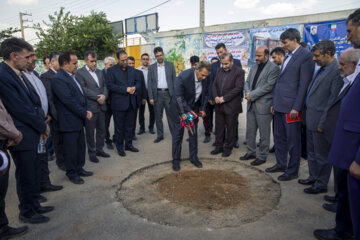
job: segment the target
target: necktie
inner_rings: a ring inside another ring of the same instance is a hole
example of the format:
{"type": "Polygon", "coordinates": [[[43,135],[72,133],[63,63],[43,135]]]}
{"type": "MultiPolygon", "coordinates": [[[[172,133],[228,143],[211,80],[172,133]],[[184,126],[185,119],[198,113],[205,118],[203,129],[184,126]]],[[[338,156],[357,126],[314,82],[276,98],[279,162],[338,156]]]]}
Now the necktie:
{"type": "Polygon", "coordinates": [[[316,82],[317,82],[318,78],[325,68],[323,67],[321,67],[316,74],[314,78],[314,80],[311,85],[310,89],[307,95],[305,103],[306,103],[306,107],[308,104],[309,97],[316,82]]]}

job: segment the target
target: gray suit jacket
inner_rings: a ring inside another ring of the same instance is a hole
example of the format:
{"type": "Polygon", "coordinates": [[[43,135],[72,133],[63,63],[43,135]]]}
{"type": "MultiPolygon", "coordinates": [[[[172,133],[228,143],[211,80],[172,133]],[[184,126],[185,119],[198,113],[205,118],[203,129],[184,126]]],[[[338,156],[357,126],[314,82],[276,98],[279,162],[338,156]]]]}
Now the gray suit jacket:
{"type": "Polygon", "coordinates": [[[269,60],[268,61],[261,72],[256,83],[255,89],[251,90],[253,83],[254,78],[256,74],[258,68],[258,64],[252,66],[249,73],[244,87],[245,93],[250,93],[250,97],[251,101],[247,103],[247,109],[248,111],[253,104],[259,114],[271,114],[270,109],[272,103],[273,95],[273,91],[280,72],[280,68],[274,63],[269,60]]]}
{"type": "MultiPolygon", "coordinates": [[[[154,99],[155,102],[157,99],[157,93],[158,77],[157,66],[157,62],[149,66],[148,71],[148,95],[149,99],[154,99]]],[[[173,96],[175,92],[174,90],[176,78],[176,75],[175,68],[172,62],[164,61],[165,67],[166,79],[168,87],[168,90],[171,97],[173,96]]]]}
{"type": "Polygon", "coordinates": [[[92,113],[96,113],[100,111],[106,111],[107,107],[106,104],[100,105],[97,101],[98,97],[97,95],[101,94],[105,95],[106,98],[108,98],[108,91],[105,85],[105,78],[101,70],[97,69],[95,71],[99,81],[99,87],[95,80],[87,70],[85,66],[77,70],[76,76],[79,82],[82,86],[85,94],[86,95],[88,100],[88,105],[90,106],[92,113]]]}
{"type": "Polygon", "coordinates": [[[327,112],[337,97],[339,92],[343,85],[343,81],[340,75],[338,68],[338,64],[335,58],[335,60],[325,67],[324,71],[319,75],[317,80],[312,88],[311,92],[309,92],[312,85],[315,79],[313,78],[308,87],[307,92],[306,98],[309,97],[307,106],[305,112],[306,125],[308,130],[315,131],[319,128],[323,129],[326,118],[327,112]]]}

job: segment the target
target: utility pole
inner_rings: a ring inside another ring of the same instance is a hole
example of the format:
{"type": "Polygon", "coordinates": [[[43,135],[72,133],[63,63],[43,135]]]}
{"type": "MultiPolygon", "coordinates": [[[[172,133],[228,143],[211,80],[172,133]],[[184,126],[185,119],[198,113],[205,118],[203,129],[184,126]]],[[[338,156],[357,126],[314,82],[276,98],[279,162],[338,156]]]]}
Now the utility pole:
{"type": "Polygon", "coordinates": [[[24,26],[24,23],[27,22],[32,22],[32,19],[31,21],[27,19],[23,19],[23,16],[32,16],[32,14],[30,13],[25,13],[19,12],[20,26],[22,36],[22,40],[23,38],[25,41],[24,30],[26,28],[31,28],[27,26],[24,26]]]}
{"type": "Polygon", "coordinates": [[[200,27],[202,30],[203,32],[205,25],[205,0],[200,0],[200,27]]]}

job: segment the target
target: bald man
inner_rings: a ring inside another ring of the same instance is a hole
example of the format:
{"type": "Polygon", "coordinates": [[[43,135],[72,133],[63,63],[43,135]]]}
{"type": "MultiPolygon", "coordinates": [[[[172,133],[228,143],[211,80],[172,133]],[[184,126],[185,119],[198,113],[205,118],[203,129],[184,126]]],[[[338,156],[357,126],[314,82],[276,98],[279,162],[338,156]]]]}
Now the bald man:
{"type": "Polygon", "coordinates": [[[255,166],[265,163],[269,150],[272,115],[270,111],[270,107],[272,103],[273,91],[276,81],[279,75],[280,69],[277,65],[269,60],[269,51],[265,46],[261,46],[256,49],[256,65],[252,66],[244,86],[245,94],[245,98],[247,101],[247,121],[246,130],[247,152],[244,156],[240,157],[240,160],[245,160],[256,159],[250,163],[255,166]],[[260,133],[260,141],[259,154],[256,154],[256,135],[258,128],[260,133]]]}

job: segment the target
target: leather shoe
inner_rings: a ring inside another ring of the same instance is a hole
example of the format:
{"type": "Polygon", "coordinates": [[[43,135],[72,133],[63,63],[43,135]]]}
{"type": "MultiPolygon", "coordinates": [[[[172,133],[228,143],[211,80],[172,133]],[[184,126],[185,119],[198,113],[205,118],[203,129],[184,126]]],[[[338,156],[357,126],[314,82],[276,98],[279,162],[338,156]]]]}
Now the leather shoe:
{"type": "Polygon", "coordinates": [[[205,136],[205,138],[203,142],[203,143],[207,143],[210,142],[211,137],[209,136],[205,136]]]}
{"type": "Polygon", "coordinates": [[[329,203],[331,204],[327,203],[324,203],[322,206],[325,210],[336,213],[337,211],[337,203],[329,203]]]}
{"type": "Polygon", "coordinates": [[[215,155],[223,152],[223,148],[216,147],[212,152],[211,150],[211,155],[215,155]]]}
{"type": "Polygon", "coordinates": [[[203,165],[202,164],[199,160],[198,160],[191,161],[192,164],[198,168],[202,168],[203,165]]]}
{"type": "Polygon", "coordinates": [[[274,165],[273,167],[267,168],[266,167],[265,172],[271,173],[280,172],[284,172],[285,170],[285,168],[283,168],[278,165],[274,165]]]}
{"type": "Polygon", "coordinates": [[[231,150],[224,150],[222,154],[222,157],[229,157],[231,154],[232,153],[231,150]]]}
{"type": "Polygon", "coordinates": [[[288,181],[298,178],[298,175],[290,175],[286,173],[285,173],[281,175],[277,178],[279,181],[288,181]]]}
{"type": "Polygon", "coordinates": [[[174,171],[179,171],[180,169],[180,162],[178,161],[174,162],[173,160],[172,167],[174,171]]]}
{"type": "Polygon", "coordinates": [[[45,185],[42,185],[40,188],[40,192],[43,193],[43,192],[56,191],[63,189],[63,186],[58,185],[54,185],[50,183],[49,183],[45,185]]]}
{"type": "Polygon", "coordinates": [[[306,185],[312,185],[316,182],[315,181],[308,178],[306,179],[299,179],[298,182],[299,184],[306,185]]]}
{"type": "Polygon", "coordinates": [[[304,192],[308,194],[313,194],[326,193],[328,190],[325,188],[319,188],[313,185],[313,186],[304,189],[304,192]]]}
{"type": "Polygon", "coordinates": [[[342,236],[338,234],[335,230],[336,229],[316,229],[313,234],[314,234],[315,237],[320,240],[341,240],[352,239],[352,236],[342,236]]]}
{"type": "Polygon", "coordinates": [[[144,131],[146,130],[140,129],[137,134],[138,135],[140,135],[146,132],[144,131]]]}
{"type": "Polygon", "coordinates": [[[47,222],[51,219],[50,218],[39,214],[37,213],[34,214],[34,215],[30,217],[26,217],[21,215],[19,215],[19,220],[21,220],[21,221],[26,223],[37,224],[47,222]]]}
{"type": "Polygon", "coordinates": [[[139,152],[139,150],[133,146],[128,146],[130,147],[125,147],[125,150],[133,152],[139,152]]]}
{"type": "Polygon", "coordinates": [[[269,149],[269,153],[274,153],[275,151],[275,146],[273,146],[273,147],[269,149]]]}
{"type": "Polygon", "coordinates": [[[0,239],[9,239],[11,238],[20,236],[28,231],[28,227],[27,226],[23,226],[18,228],[14,228],[7,225],[1,228],[0,229],[0,239]]]}
{"type": "Polygon", "coordinates": [[[95,156],[89,156],[89,160],[94,163],[98,163],[99,161],[99,159],[95,156]]]}
{"type": "Polygon", "coordinates": [[[247,141],[243,141],[243,144],[246,145],[247,145],[247,141]]]}
{"type": "Polygon", "coordinates": [[[102,152],[98,152],[97,151],[96,156],[104,157],[105,158],[109,158],[110,156],[111,155],[103,151],[102,152]]]}
{"type": "Polygon", "coordinates": [[[154,143],[158,143],[164,139],[163,137],[158,138],[160,137],[156,138],[154,141],[154,143]]]}
{"type": "Polygon", "coordinates": [[[114,149],[113,145],[111,144],[113,143],[106,143],[107,148],[111,150],[114,149]]]}
{"type": "Polygon", "coordinates": [[[233,148],[234,147],[235,148],[239,148],[239,144],[238,141],[235,141],[233,148]]]}
{"type": "Polygon", "coordinates": [[[93,172],[84,170],[85,169],[80,169],[82,170],[78,171],[78,175],[82,177],[86,177],[94,175],[93,174],[93,172]]]}
{"type": "Polygon", "coordinates": [[[124,150],[120,150],[119,149],[118,154],[123,157],[127,155],[126,154],[124,150]]]}
{"type": "Polygon", "coordinates": [[[73,176],[75,177],[69,177],[69,179],[72,183],[77,184],[83,184],[84,182],[84,180],[78,176],[73,176]]]}
{"type": "Polygon", "coordinates": [[[47,198],[41,195],[39,195],[38,198],[39,203],[43,203],[47,201],[47,198]]]}
{"type": "Polygon", "coordinates": [[[240,157],[240,160],[245,160],[256,159],[256,156],[255,155],[246,153],[244,156],[240,157]]]}
{"type": "Polygon", "coordinates": [[[153,129],[149,129],[149,131],[151,134],[155,134],[155,133],[153,129]]]}
{"type": "Polygon", "coordinates": [[[256,159],[255,160],[250,163],[250,164],[254,166],[258,166],[265,163],[266,161],[267,160],[256,159]]]}
{"type": "Polygon", "coordinates": [[[338,196],[336,195],[334,196],[324,195],[324,200],[328,202],[335,203],[338,201],[338,196]]]}
{"type": "Polygon", "coordinates": [[[38,214],[42,214],[53,211],[54,210],[54,206],[40,206],[36,211],[38,214]]]}

